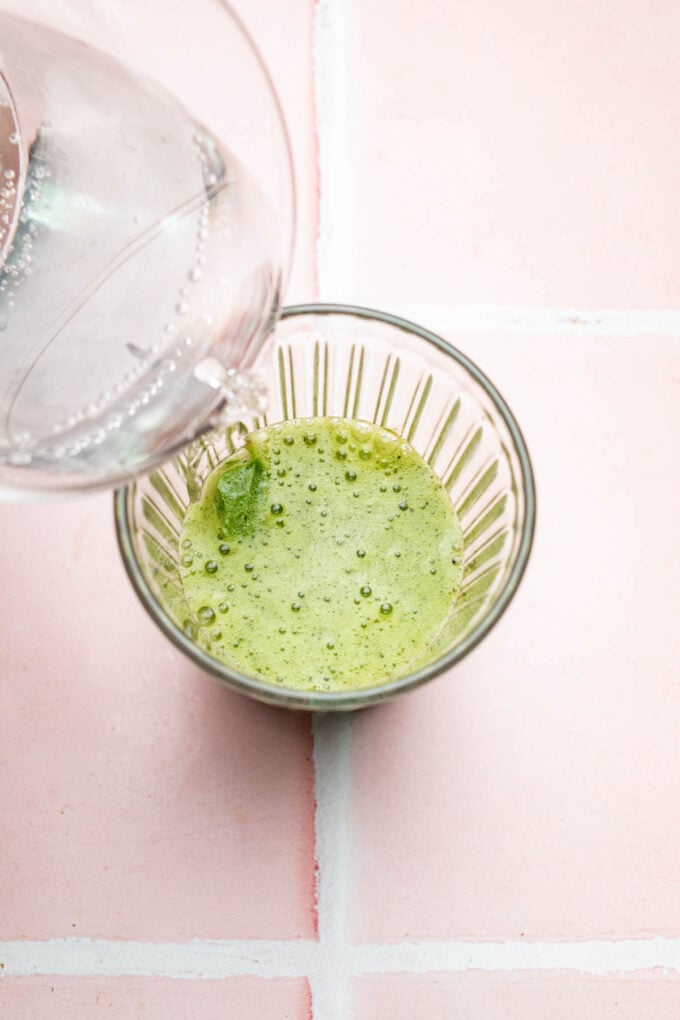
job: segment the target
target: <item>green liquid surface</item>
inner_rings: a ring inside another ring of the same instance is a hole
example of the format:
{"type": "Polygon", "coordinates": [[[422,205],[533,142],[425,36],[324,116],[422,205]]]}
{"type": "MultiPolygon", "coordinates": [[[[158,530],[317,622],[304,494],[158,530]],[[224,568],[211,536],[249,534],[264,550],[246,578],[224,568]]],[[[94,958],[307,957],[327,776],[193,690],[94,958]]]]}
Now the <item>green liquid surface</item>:
{"type": "Polygon", "coordinates": [[[248,434],[244,448],[218,466],[207,478],[199,501],[187,509],[182,536],[182,580],[186,599],[199,624],[198,640],[213,656],[238,671],[285,687],[308,690],[345,690],[371,686],[405,674],[425,660],[451,615],[462,578],[462,540],[459,522],[443,484],[410,445],[393,433],[371,424],[340,418],[312,418],[290,421],[248,434]]]}

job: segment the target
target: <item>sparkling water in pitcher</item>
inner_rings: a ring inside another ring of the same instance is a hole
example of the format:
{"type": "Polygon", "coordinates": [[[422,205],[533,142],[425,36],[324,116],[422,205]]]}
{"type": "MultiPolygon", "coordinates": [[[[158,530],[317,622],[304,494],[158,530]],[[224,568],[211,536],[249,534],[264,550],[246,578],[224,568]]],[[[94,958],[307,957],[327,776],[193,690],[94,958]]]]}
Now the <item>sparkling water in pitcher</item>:
{"type": "Polygon", "coordinates": [[[0,490],[5,497],[24,492],[64,491],[109,486],[162,460],[192,439],[219,414],[236,420],[243,409],[263,399],[258,384],[246,374],[277,311],[283,270],[280,223],[258,185],[230,150],[165,90],[97,48],[53,29],[0,10],[0,490]]]}

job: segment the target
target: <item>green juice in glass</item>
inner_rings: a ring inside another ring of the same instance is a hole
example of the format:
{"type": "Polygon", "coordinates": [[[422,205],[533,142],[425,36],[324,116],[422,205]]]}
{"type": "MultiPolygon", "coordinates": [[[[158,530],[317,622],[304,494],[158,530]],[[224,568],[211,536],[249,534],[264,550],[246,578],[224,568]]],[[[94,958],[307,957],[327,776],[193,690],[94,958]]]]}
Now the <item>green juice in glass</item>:
{"type": "Polygon", "coordinates": [[[407,673],[424,659],[450,617],[462,579],[462,538],[459,522],[443,484],[411,446],[393,432],[369,423],[339,418],[311,418],[288,421],[248,434],[243,447],[208,476],[199,501],[188,508],[181,538],[181,570],[185,599],[200,625],[198,640],[214,657],[238,671],[284,687],[316,691],[337,691],[372,686],[407,673]]]}

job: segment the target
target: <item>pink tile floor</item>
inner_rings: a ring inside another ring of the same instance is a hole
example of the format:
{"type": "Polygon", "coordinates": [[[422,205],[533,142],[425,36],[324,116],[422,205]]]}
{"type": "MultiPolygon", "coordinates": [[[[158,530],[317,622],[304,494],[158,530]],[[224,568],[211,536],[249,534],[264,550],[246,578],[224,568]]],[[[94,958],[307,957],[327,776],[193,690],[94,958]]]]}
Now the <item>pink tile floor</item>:
{"type": "Polygon", "coordinates": [[[605,0],[595,5],[584,0],[547,5],[539,0],[389,4],[383,0],[351,0],[347,5],[351,36],[350,70],[354,115],[352,135],[358,223],[361,231],[354,267],[357,294],[366,302],[401,300],[455,304],[534,304],[560,306],[655,308],[676,306],[680,276],[672,254],[680,225],[680,210],[668,199],[677,186],[674,152],[680,85],[677,69],[678,13],[674,0],[659,0],[645,8],[639,0],[605,0]]]}
{"type": "Polygon", "coordinates": [[[680,474],[680,276],[676,257],[680,8],[669,2],[577,3],[349,0],[240,0],[238,7],[270,66],[289,121],[297,171],[299,229],[287,300],[347,300],[406,310],[462,349],[494,379],[522,424],[536,470],[540,514],[532,560],[518,596],[499,626],[456,670],[397,702],[350,719],[297,716],[256,705],[222,688],[181,657],[153,627],[129,587],[115,545],[110,495],[59,506],[0,506],[0,1018],[183,1017],[313,1020],[553,1020],[674,1020],[680,1016],[680,628],[680,474]]]}

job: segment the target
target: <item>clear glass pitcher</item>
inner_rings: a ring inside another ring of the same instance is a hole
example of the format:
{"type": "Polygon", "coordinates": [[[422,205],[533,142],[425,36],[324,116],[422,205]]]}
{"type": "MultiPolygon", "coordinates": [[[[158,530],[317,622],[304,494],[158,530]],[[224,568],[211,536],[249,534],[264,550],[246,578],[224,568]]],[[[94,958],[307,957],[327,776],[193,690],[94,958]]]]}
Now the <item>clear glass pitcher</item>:
{"type": "Polygon", "coordinates": [[[0,497],[110,487],[162,461],[219,420],[234,420],[263,399],[259,386],[247,373],[277,315],[292,242],[293,190],[288,141],[276,98],[265,69],[242,26],[221,0],[201,0],[180,10],[156,0],[85,3],[81,0],[0,0],[0,497]]]}

